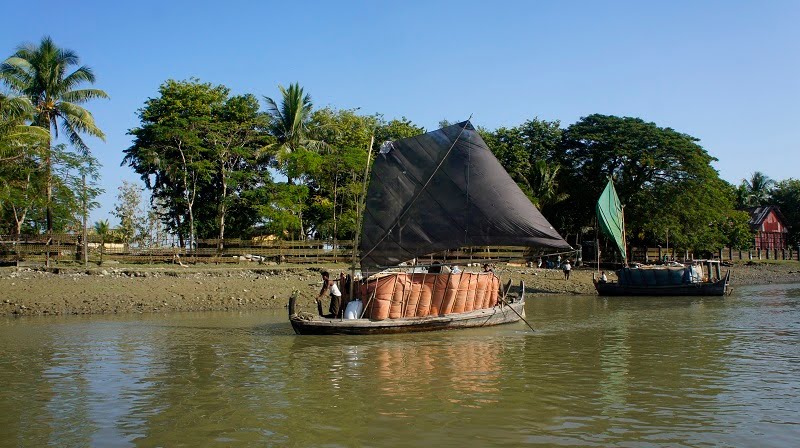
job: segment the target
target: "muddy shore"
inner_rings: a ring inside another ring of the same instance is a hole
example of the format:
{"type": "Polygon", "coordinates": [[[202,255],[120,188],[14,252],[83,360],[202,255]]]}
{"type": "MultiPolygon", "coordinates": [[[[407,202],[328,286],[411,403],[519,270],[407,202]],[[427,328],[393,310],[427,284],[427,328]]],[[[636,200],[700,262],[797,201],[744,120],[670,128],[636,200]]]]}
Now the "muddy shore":
{"type": "MultiPolygon", "coordinates": [[[[305,309],[311,309],[312,301],[321,286],[319,272],[326,269],[335,275],[348,270],[347,265],[292,266],[192,266],[185,268],[170,265],[153,267],[146,266],[61,267],[53,270],[31,267],[0,267],[0,316],[131,313],[189,311],[278,309],[284,308],[293,289],[301,291],[300,305],[305,309]]],[[[504,281],[511,277],[515,283],[525,280],[527,295],[559,294],[564,295],[596,294],[591,281],[593,270],[575,269],[569,281],[565,281],[561,271],[499,265],[497,272],[504,281]]],[[[800,262],[761,262],[737,264],[731,267],[733,287],[751,284],[786,283],[800,283],[800,262]]]]}

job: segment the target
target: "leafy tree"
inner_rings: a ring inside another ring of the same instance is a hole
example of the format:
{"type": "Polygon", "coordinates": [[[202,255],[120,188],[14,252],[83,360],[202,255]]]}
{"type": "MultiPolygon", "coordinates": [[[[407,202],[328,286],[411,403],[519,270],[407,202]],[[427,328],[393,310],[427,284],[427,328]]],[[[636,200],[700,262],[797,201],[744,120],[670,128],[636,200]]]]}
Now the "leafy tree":
{"type": "Polygon", "coordinates": [[[34,110],[28,97],[8,95],[0,93],[0,222],[14,222],[13,228],[3,228],[0,232],[12,232],[19,235],[30,210],[45,205],[39,192],[44,191],[43,177],[38,162],[47,142],[48,132],[36,126],[27,126],[25,122],[32,119],[34,110]]]}
{"type": "Polygon", "coordinates": [[[123,185],[119,186],[113,213],[120,221],[120,223],[117,229],[121,236],[124,244],[129,245],[129,244],[139,242],[144,231],[146,218],[142,209],[142,203],[141,188],[129,181],[123,181],[123,185]]]}
{"type": "Polygon", "coordinates": [[[786,219],[789,227],[789,233],[788,237],[790,245],[795,246],[800,245],[800,180],[791,178],[776,183],[775,187],[771,192],[771,197],[772,203],[780,207],[782,213],[786,219]]]}
{"type": "Polygon", "coordinates": [[[288,239],[302,238],[304,230],[303,215],[304,200],[308,197],[308,187],[304,185],[294,185],[286,183],[277,183],[256,189],[249,195],[257,196],[256,201],[259,213],[262,218],[265,230],[274,235],[288,239]]]}
{"type": "Polygon", "coordinates": [[[480,130],[482,136],[497,158],[534,204],[545,212],[547,207],[565,200],[568,196],[559,185],[558,174],[562,167],[556,158],[563,132],[558,121],[547,121],[534,118],[518,126],[510,128],[502,127],[494,131],[480,130]]]}
{"type": "Polygon", "coordinates": [[[713,250],[725,244],[729,238],[724,234],[725,223],[732,219],[742,219],[733,214],[735,198],[733,189],[721,179],[711,165],[714,160],[697,142],[696,138],[669,128],[662,128],[637,118],[625,118],[595,114],[584,118],[572,125],[564,132],[563,141],[554,159],[562,166],[561,181],[570,199],[554,207],[556,219],[569,231],[579,232],[581,227],[591,225],[594,220],[594,206],[608,178],[613,176],[617,191],[625,207],[625,221],[628,240],[635,244],[660,244],[669,230],[670,242],[677,246],[698,250],[713,250]]]}
{"type": "Polygon", "coordinates": [[[310,201],[305,213],[311,232],[323,238],[352,238],[356,232],[357,206],[361,194],[365,166],[370,143],[378,124],[378,118],[374,116],[362,116],[357,114],[355,110],[338,110],[330,108],[325,108],[314,112],[310,124],[320,139],[325,141],[328,147],[324,162],[310,183],[310,201]]]}
{"type": "Polygon", "coordinates": [[[396,140],[411,137],[422,134],[426,132],[425,128],[417,125],[412,122],[405,117],[398,119],[394,119],[386,121],[382,115],[377,115],[378,124],[375,130],[375,139],[373,151],[377,151],[384,142],[396,140]]]}
{"type": "Polygon", "coordinates": [[[270,140],[265,131],[268,125],[267,117],[259,111],[258,100],[252,95],[230,97],[221,105],[212,110],[213,118],[205,132],[204,138],[209,149],[216,171],[212,184],[211,196],[215,196],[213,201],[216,205],[216,217],[215,222],[218,229],[218,249],[223,248],[228,211],[231,206],[241,206],[240,196],[241,190],[256,183],[263,174],[257,172],[257,155],[259,148],[268,144],[270,140]]]}
{"type": "Polygon", "coordinates": [[[737,192],[737,198],[741,205],[748,207],[753,207],[765,205],[769,202],[770,194],[776,183],[762,172],[756,171],[751,175],[750,179],[743,179],[737,192]]]}
{"type": "MultiPolygon", "coordinates": [[[[75,52],[57,47],[49,36],[41,40],[38,46],[28,44],[20,46],[15,53],[0,65],[0,77],[10,88],[29,98],[34,107],[33,124],[49,131],[50,136],[47,148],[51,147],[53,138],[57,138],[60,131],[64,133],[71,144],[83,153],[88,154],[89,149],[80,134],[86,134],[104,139],[104,134],[96,125],[92,114],[80,105],[96,98],[109,98],[104,91],[97,89],[77,89],[83,83],[95,83],[95,76],[88,66],[79,66],[79,59],[75,52]],[[74,66],[78,66],[74,71],[69,72],[74,66]]],[[[48,233],[53,231],[53,150],[46,150],[43,159],[45,177],[47,210],[46,217],[48,233]]]]}
{"type": "Polygon", "coordinates": [[[139,113],[142,126],[129,130],[129,134],[134,136],[134,142],[124,153],[123,165],[128,164],[140,175],[147,188],[151,190],[153,200],[162,202],[167,207],[162,219],[168,228],[179,235],[181,246],[185,245],[187,235],[189,245],[193,247],[195,240],[195,205],[202,186],[210,182],[216,172],[212,153],[204,139],[204,134],[211,124],[213,108],[223,105],[228,95],[228,89],[223,86],[216,86],[193,79],[188,81],[167,80],[159,89],[159,97],[148,99],[139,113]]]}

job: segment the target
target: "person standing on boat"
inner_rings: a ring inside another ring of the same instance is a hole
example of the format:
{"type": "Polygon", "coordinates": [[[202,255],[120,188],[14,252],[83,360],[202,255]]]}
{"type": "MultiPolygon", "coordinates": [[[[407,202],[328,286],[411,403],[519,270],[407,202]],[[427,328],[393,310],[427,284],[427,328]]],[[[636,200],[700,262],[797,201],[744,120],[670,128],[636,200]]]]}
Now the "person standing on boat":
{"type": "Polygon", "coordinates": [[[341,308],[341,303],[342,295],[336,281],[331,280],[328,271],[324,271],[321,273],[323,284],[318,297],[316,300],[318,311],[321,316],[334,318],[338,316],[341,308]],[[321,300],[327,293],[330,293],[330,298],[329,315],[323,315],[322,310],[322,305],[321,300]]]}
{"type": "Polygon", "coordinates": [[[571,269],[572,268],[569,259],[568,259],[563,263],[562,268],[564,275],[565,280],[569,280],[571,269]]]}

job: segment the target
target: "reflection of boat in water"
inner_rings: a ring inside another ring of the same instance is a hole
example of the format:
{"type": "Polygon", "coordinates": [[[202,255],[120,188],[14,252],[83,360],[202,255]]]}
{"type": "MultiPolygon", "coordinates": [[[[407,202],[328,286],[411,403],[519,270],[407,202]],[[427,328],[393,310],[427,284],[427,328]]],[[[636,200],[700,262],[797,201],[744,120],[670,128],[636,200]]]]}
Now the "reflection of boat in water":
{"type": "MultiPolygon", "coordinates": [[[[594,277],[594,284],[599,295],[610,296],[722,296],[729,292],[730,271],[722,275],[719,260],[697,260],[690,264],[671,263],[673,265],[646,265],[630,267],[626,266],[616,271],[618,281],[614,282],[601,281],[594,277]]],[[[614,188],[613,181],[610,179],[599,199],[596,208],[599,227],[615,244],[619,250],[625,265],[627,260],[623,209],[614,188]]]]}
{"type": "Polygon", "coordinates": [[[425,331],[493,325],[519,321],[524,314],[524,284],[518,297],[507,296],[509,287],[500,289],[500,280],[494,273],[412,272],[387,272],[383,270],[425,255],[467,246],[492,246],[511,245],[571,250],[569,246],[529,200],[499,163],[470,122],[466,121],[429,133],[384,144],[372,169],[370,185],[367,193],[359,248],[361,272],[372,275],[354,285],[353,294],[364,306],[356,319],[330,318],[295,312],[296,298],[290,301],[290,321],[297,334],[362,334],[425,331]]]}

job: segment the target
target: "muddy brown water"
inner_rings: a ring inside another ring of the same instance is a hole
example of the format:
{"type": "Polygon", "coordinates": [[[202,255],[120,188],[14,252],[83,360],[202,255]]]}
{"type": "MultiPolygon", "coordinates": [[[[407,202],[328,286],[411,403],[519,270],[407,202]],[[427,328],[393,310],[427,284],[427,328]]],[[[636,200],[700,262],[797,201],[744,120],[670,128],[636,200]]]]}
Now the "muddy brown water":
{"type": "Polygon", "coordinates": [[[800,430],[800,284],[741,287],[729,298],[600,298],[592,296],[541,296],[528,299],[527,316],[537,332],[531,333],[523,323],[492,328],[381,337],[318,337],[293,335],[282,311],[224,312],[1,318],[0,328],[0,446],[459,446],[797,446],[800,430]]]}

